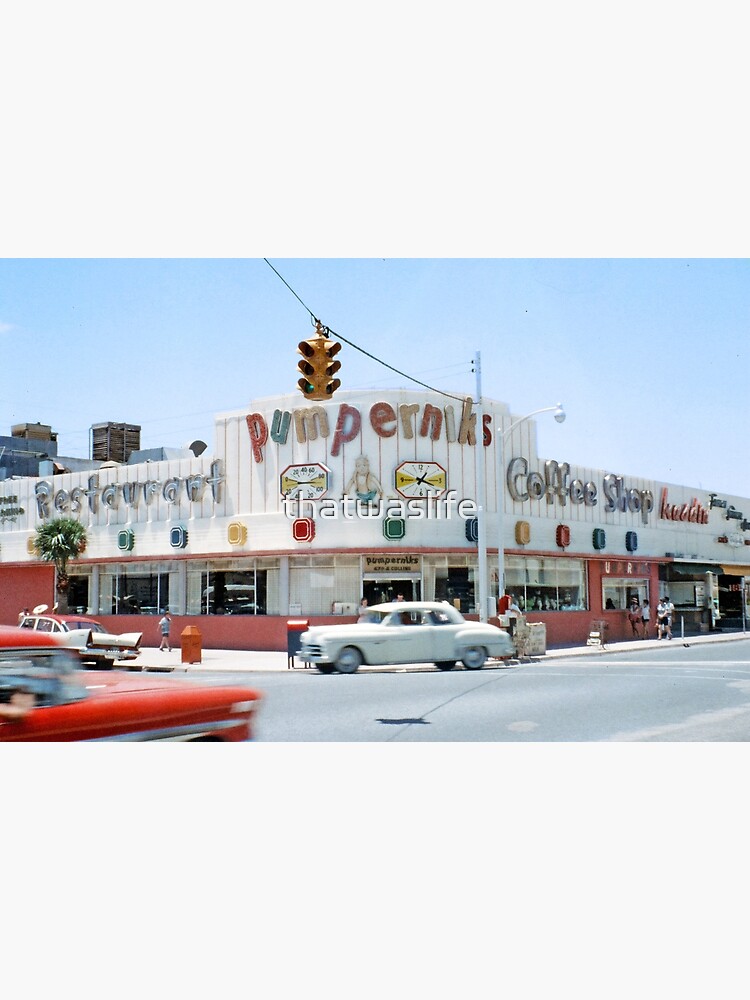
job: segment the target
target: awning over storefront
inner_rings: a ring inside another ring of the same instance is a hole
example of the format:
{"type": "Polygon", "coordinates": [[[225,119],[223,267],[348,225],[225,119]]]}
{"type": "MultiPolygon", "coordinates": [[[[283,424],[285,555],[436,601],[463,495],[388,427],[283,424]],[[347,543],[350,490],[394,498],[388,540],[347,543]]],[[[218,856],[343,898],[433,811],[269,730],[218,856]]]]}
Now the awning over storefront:
{"type": "Polygon", "coordinates": [[[750,577],[750,565],[742,565],[738,564],[736,565],[724,565],[722,568],[724,575],[731,575],[741,577],[750,577]]]}
{"type": "Polygon", "coordinates": [[[709,572],[718,574],[722,572],[722,567],[714,564],[696,563],[670,563],[666,565],[670,572],[683,576],[701,575],[709,572]]]}

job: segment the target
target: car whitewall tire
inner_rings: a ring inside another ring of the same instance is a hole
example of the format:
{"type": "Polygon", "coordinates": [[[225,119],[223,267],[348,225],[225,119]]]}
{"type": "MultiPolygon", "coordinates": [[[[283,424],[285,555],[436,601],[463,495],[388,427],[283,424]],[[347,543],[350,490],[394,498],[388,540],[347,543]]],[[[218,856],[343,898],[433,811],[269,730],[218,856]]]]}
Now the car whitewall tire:
{"type": "Polygon", "coordinates": [[[487,657],[485,649],[480,646],[470,646],[465,649],[462,656],[462,662],[465,668],[471,670],[481,669],[486,661],[487,657]]]}
{"type": "Polygon", "coordinates": [[[342,673],[352,674],[358,670],[363,661],[362,655],[356,647],[346,646],[340,652],[335,664],[337,670],[342,673]]]}

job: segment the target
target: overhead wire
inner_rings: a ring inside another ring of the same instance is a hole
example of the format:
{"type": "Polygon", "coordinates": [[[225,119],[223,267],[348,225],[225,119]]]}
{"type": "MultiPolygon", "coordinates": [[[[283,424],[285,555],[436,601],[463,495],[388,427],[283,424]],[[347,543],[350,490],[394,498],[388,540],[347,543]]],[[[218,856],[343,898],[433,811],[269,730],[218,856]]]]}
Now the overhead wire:
{"type": "MultiPolygon", "coordinates": [[[[319,324],[328,333],[382,366],[402,377],[442,396],[464,402],[468,395],[461,396],[444,391],[398,369],[322,323],[315,314],[268,259],[262,258],[281,281],[309,314],[313,325],[319,324]]],[[[145,427],[188,417],[201,417],[205,415],[214,414],[214,410],[207,410],[142,421],[140,426],[145,427]]],[[[451,377],[450,369],[460,369],[466,362],[457,362],[453,364],[425,370],[436,373],[443,371],[449,374],[439,376],[439,380],[451,377]]],[[[64,428],[57,430],[58,434],[89,436],[90,428],[83,430],[64,428]]],[[[460,370],[456,370],[454,374],[462,374],[460,370]]],[[[11,404],[20,408],[22,404],[11,404]]],[[[226,407],[224,409],[229,410],[234,408],[226,407]]],[[[27,400],[23,405],[29,405],[27,400]]]]}
{"type": "Polygon", "coordinates": [[[263,259],[309,314],[314,324],[320,326],[329,334],[345,343],[372,360],[414,383],[440,395],[463,402],[467,397],[446,392],[424,382],[398,369],[374,355],[334,330],[321,321],[267,258],[263,259]]]}

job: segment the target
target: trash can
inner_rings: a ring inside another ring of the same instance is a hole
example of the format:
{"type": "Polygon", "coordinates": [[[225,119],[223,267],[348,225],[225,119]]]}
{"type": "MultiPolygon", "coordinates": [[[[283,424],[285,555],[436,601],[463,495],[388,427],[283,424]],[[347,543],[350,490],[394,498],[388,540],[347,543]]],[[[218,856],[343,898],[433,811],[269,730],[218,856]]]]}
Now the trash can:
{"type": "Polygon", "coordinates": [[[539,622],[528,623],[529,636],[526,649],[527,655],[546,655],[546,624],[539,622]]]}
{"type": "Polygon", "coordinates": [[[301,636],[309,628],[309,620],[299,619],[287,620],[287,640],[288,668],[293,666],[293,659],[299,652],[301,648],[301,636]]]}
{"type": "Polygon", "coordinates": [[[590,629],[586,644],[590,646],[597,646],[604,650],[606,643],[606,632],[610,624],[605,620],[593,620],[590,629]]]}
{"type": "Polygon", "coordinates": [[[202,634],[196,626],[186,626],[180,635],[181,649],[181,662],[190,664],[202,662],[202,634]]]}

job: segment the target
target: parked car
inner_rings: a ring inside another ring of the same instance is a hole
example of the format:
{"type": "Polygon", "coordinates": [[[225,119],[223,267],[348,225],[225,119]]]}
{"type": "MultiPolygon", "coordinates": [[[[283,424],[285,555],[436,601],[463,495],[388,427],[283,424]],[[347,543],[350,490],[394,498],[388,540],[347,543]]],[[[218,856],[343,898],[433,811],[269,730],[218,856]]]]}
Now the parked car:
{"type": "Polygon", "coordinates": [[[61,645],[62,637],[29,629],[0,628],[0,741],[244,741],[252,738],[254,716],[261,696],[257,691],[241,685],[207,686],[184,680],[118,671],[82,671],[76,650],[61,645]]]}
{"type": "Polygon", "coordinates": [[[352,624],[313,626],[301,635],[299,658],[316,665],[322,673],[355,673],[362,664],[373,665],[432,662],[440,669],[451,670],[460,659],[466,669],[481,669],[488,657],[507,658],[515,653],[510,635],[494,626],[477,622],[468,622],[451,604],[435,602],[393,602],[368,608],[368,620],[352,624]]]}
{"type": "Polygon", "coordinates": [[[94,619],[80,615],[59,615],[49,613],[40,606],[20,620],[19,627],[23,629],[31,629],[38,633],[49,633],[60,638],[62,643],[77,650],[82,663],[102,668],[114,667],[115,661],[132,660],[139,656],[142,633],[126,633],[118,635],[108,634],[103,626],[94,619]]]}

